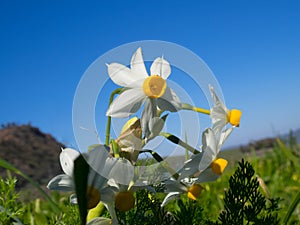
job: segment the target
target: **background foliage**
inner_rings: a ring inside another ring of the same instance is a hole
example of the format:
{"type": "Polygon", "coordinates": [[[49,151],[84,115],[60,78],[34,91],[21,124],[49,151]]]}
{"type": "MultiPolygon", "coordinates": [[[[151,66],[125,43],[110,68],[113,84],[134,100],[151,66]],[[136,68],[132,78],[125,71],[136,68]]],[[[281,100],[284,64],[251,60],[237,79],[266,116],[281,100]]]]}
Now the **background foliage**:
{"type": "MultiPolygon", "coordinates": [[[[239,150],[222,152],[223,156],[233,162],[220,179],[214,182],[203,184],[204,190],[197,201],[191,201],[184,194],[180,200],[171,202],[164,208],[159,207],[165,194],[154,194],[143,190],[136,193],[136,207],[128,212],[117,212],[121,224],[167,224],[265,224],[267,220],[269,224],[300,224],[300,207],[298,203],[300,198],[300,148],[291,134],[287,141],[277,139],[273,147],[266,148],[256,152],[254,148],[246,153],[241,154],[239,150]],[[241,155],[245,157],[245,161],[240,161],[241,155]],[[244,199],[237,200],[238,196],[244,199]]],[[[20,192],[15,187],[17,181],[14,177],[0,178],[0,220],[1,224],[80,224],[80,216],[77,206],[70,205],[69,200],[70,193],[66,194],[51,192],[51,198],[57,205],[61,212],[56,213],[49,202],[43,198],[38,198],[25,201],[20,197],[20,192]]],[[[105,209],[101,216],[110,216],[105,209]]]]}

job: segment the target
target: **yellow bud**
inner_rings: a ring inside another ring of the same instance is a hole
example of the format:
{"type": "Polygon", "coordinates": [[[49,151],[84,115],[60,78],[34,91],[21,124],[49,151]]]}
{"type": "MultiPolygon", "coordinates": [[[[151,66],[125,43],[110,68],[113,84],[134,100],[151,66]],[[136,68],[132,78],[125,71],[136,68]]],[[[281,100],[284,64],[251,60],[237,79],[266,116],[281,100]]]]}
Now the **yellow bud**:
{"type": "Polygon", "coordinates": [[[233,109],[229,112],[228,117],[228,122],[232,125],[238,127],[240,124],[240,120],[242,113],[240,110],[236,109],[233,109]]]}
{"type": "Polygon", "coordinates": [[[86,196],[88,201],[87,203],[88,205],[88,209],[91,209],[97,206],[97,205],[100,201],[101,197],[100,192],[95,188],[91,186],[89,186],[88,185],[87,190],[86,196]]]}
{"type": "Polygon", "coordinates": [[[96,207],[93,208],[88,211],[87,219],[87,223],[88,222],[93,219],[100,216],[105,207],[103,203],[101,202],[99,202],[96,207]]]}
{"type": "Polygon", "coordinates": [[[121,133],[122,134],[130,128],[138,119],[137,117],[132,117],[134,118],[129,119],[124,125],[122,128],[121,133]]]}
{"type": "Polygon", "coordinates": [[[120,211],[127,211],[133,208],[135,204],[135,199],[133,195],[130,191],[122,191],[124,192],[120,192],[116,195],[115,202],[115,207],[120,211]]]}
{"type": "Polygon", "coordinates": [[[153,75],[146,78],[143,84],[143,90],[146,95],[151,98],[158,98],[162,96],[165,92],[166,88],[166,82],[161,76],[155,75],[153,75]]]}
{"type": "Polygon", "coordinates": [[[222,158],[217,158],[219,159],[214,160],[211,165],[212,171],[216,174],[221,175],[225,169],[228,163],[227,160],[226,160],[222,158]]]}
{"type": "Polygon", "coordinates": [[[203,190],[203,187],[199,184],[194,184],[188,189],[187,194],[188,198],[193,199],[191,200],[196,200],[199,196],[200,195],[202,190],[203,190]]]}

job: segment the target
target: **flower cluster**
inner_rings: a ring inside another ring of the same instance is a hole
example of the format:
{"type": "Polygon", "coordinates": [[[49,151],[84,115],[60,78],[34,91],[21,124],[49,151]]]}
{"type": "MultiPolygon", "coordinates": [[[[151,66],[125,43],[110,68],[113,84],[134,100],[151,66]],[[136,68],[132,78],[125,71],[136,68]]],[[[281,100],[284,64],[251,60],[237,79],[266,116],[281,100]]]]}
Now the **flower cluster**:
{"type": "MultiPolygon", "coordinates": [[[[217,96],[212,86],[209,87],[214,103],[213,107],[209,110],[198,108],[182,102],[173,89],[169,87],[166,80],[171,75],[171,67],[168,61],[161,57],[155,59],[150,68],[150,74],[148,74],[143,58],[141,48],[138,48],[131,58],[130,68],[118,63],[107,64],[108,75],[114,83],[122,87],[112,93],[119,95],[114,99],[112,95],[110,104],[106,114],[109,124],[111,119],[116,117],[129,118],[116,140],[110,138],[110,125],[107,130],[106,143],[94,145],[83,155],[89,166],[89,171],[87,176],[86,191],[87,207],[89,211],[87,218],[88,224],[96,221],[100,224],[118,224],[115,210],[127,211],[133,208],[135,204],[135,191],[146,188],[155,193],[150,181],[141,178],[143,174],[149,174],[153,170],[139,171],[137,164],[140,153],[148,152],[170,173],[170,177],[161,181],[166,195],[161,206],[164,207],[167,203],[185,193],[191,199],[196,200],[201,193],[202,189],[201,183],[215,180],[222,174],[228,163],[225,159],[218,157],[223,144],[235,127],[239,127],[241,111],[236,109],[229,110],[217,96]],[[181,110],[192,110],[210,115],[212,122],[212,127],[204,130],[202,134],[202,144],[201,148],[193,147],[171,134],[162,132],[168,115],[164,112],[177,112],[181,110]],[[182,168],[175,172],[154,149],[144,149],[145,145],[157,136],[162,136],[192,152],[190,158],[186,160],[182,168]],[[99,217],[101,205],[105,206],[110,212],[111,220],[99,217]],[[131,117],[138,112],[142,112],[140,117],[131,117]]],[[[52,190],[71,191],[77,191],[74,179],[74,161],[80,156],[79,152],[73,149],[67,148],[60,153],[60,161],[64,174],[60,174],[49,181],[48,188],[52,190]]],[[[70,201],[75,204],[77,203],[77,193],[70,196],[70,201]]]]}

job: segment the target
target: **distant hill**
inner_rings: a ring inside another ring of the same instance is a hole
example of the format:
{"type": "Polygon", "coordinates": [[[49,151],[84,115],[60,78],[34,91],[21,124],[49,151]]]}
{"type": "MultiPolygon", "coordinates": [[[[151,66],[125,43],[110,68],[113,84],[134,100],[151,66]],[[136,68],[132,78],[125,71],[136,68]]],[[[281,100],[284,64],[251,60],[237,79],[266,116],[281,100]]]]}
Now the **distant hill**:
{"type": "MultiPolygon", "coordinates": [[[[64,147],[64,145],[55,140],[50,134],[45,134],[38,128],[29,125],[18,125],[11,123],[13,124],[2,125],[0,132],[0,158],[4,159],[28,175],[44,187],[52,177],[62,172],[59,160],[59,154],[61,151],[61,147],[64,147]]],[[[32,188],[26,180],[17,176],[18,180],[17,185],[17,189],[29,187],[32,188]]],[[[7,176],[7,171],[0,167],[0,176],[5,177],[7,176]]]]}
{"type": "MultiPolygon", "coordinates": [[[[61,143],[60,143],[50,134],[43,133],[39,128],[31,126],[30,124],[24,125],[18,125],[11,123],[12,124],[2,125],[0,132],[0,158],[4,159],[28,175],[40,184],[44,189],[49,180],[58,174],[63,173],[59,162],[59,156],[62,147],[66,147],[61,143]]],[[[235,153],[229,155],[230,151],[222,151],[221,153],[226,155],[229,161],[239,160],[245,153],[249,153],[253,148],[257,151],[262,151],[272,149],[276,142],[276,138],[267,138],[249,143],[248,145],[240,146],[234,149],[235,153]],[[230,158],[234,156],[231,160],[230,158]]],[[[32,189],[32,187],[27,181],[22,178],[17,176],[18,180],[17,185],[17,189],[32,189]]],[[[298,143],[300,139],[300,129],[292,133],[298,143]]],[[[0,167],[0,177],[7,177],[7,171],[0,167]]],[[[288,139],[289,135],[284,135],[284,140],[288,139]]],[[[184,156],[179,159],[183,162],[184,156]]],[[[175,160],[178,165],[179,158],[175,160]]]]}
{"type": "Polygon", "coordinates": [[[275,140],[278,138],[284,142],[290,144],[291,142],[296,143],[300,143],[300,129],[299,129],[292,131],[292,129],[289,133],[281,135],[277,137],[271,137],[253,141],[245,145],[243,145],[239,147],[240,151],[244,153],[251,152],[251,150],[259,151],[263,151],[273,149],[276,144],[277,141],[275,140]]]}

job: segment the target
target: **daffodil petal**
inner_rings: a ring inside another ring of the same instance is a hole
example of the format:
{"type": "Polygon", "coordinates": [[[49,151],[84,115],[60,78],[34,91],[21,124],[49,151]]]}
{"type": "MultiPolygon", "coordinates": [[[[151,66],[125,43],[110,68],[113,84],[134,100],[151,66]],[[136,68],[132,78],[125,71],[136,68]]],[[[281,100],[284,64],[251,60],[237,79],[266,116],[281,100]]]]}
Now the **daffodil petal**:
{"type": "Polygon", "coordinates": [[[112,225],[116,225],[120,224],[118,222],[118,220],[115,209],[115,203],[114,201],[109,203],[104,203],[105,206],[109,212],[111,217],[112,223],[112,225]]]}
{"type": "Polygon", "coordinates": [[[167,87],[165,92],[163,96],[157,99],[157,104],[160,109],[160,110],[165,111],[176,112],[181,109],[181,103],[179,98],[176,94],[171,88],[167,87]]]}
{"type": "Polygon", "coordinates": [[[164,207],[166,204],[175,199],[179,199],[180,195],[180,192],[171,192],[167,194],[163,201],[161,205],[161,207],[164,207]]]}
{"type": "Polygon", "coordinates": [[[109,107],[109,108],[106,114],[107,116],[116,117],[127,117],[134,113],[138,111],[142,104],[145,98],[145,94],[143,93],[142,89],[129,89],[120,94],[112,103],[109,107]]]}
{"type": "Polygon", "coordinates": [[[213,87],[210,85],[209,86],[209,87],[214,103],[217,108],[221,108],[225,111],[227,111],[228,110],[221,100],[219,98],[215,92],[213,87]]]}
{"type": "Polygon", "coordinates": [[[157,112],[156,101],[158,99],[151,99],[147,98],[145,104],[144,109],[142,113],[141,121],[141,125],[142,131],[146,139],[147,138],[148,138],[151,133],[150,131],[149,124],[150,120],[155,117],[157,112]]]}
{"type": "Polygon", "coordinates": [[[157,57],[153,62],[150,68],[151,75],[158,75],[162,77],[163,79],[167,79],[168,77],[171,73],[171,68],[169,62],[163,59],[163,57],[157,57]]]}
{"type": "Polygon", "coordinates": [[[115,195],[115,193],[111,187],[107,187],[101,190],[101,202],[105,203],[109,203],[114,201],[115,195]]]}
{"type": "Polygon", "coordinates": [[[107,183],[107,179],[104,177],[100,175],[101,174],[97,172],[93,169],[90,169],[89,172],[88,181],[88,185],[93,187],[100,191],[107,183]]]}
{"type": "Polygon", "coordinates": [[[120,190],[120,185],[115,181],[116,180],[112,178],[110,179],[109,179],[107,183],[110,187],[116,191],[116,192],[120,190]]]}
{"type": "Polygon", "coordinates": [[[212,129],[216,135],[219,135],[222,131],[224,127],[225,127],[227,122],[226,123],[226,119],[220,119],[218,120],[212,120],[212,125],[213,123],[212,129]]]}
{"type": "Polygon", "coordinates": [[[47,188],[51,190],[68,191],[74,191],[75,189],[72,177],[69,176],[65,174],[61,174],[56,176],[50,180],[47,186],[47,188]]]}
{"type": "Polygon", "coordinates": [[[204,152],[200,162],[198,168],[200,172],[207,168],[210,165],[217,155],[218,151],[217,146],[217,144],[214,132],[213,133],[212,129],[209,128],[205,130],[202,135],[202,143],[203,147],[202,147],[204,152]]]}
{"type": "Polygon", "coordinates": [[[234,127],[231,127],[225,130],[221,133],[220,138],[218,145],[218,150],[219,152],[221,148],[224,143],[227,139],[231,133],[233,131],[234,127]]]}
{"type": "Polygon", "coordinates": [[[76,196],[76,194],[72,194],[69,199],[71,204],[74,204],[72,205],[78,204],[77,194],[76,196]]]}
{"type": "Polygon", "coordinates": [[[80,154],[79,152],[73,149],[69,148],[62,149],[62,152],[60,154],[60,163],[63,170],[65,174],[67,174],[69,176],[73,176],[74,161],[80,154]]]}
{"type": "Polygon", "coordinates": [[[134,168],[133,166],[128,160],[124,159],[119,159],[118,158],[117,163],[113,163],[114,166],[110,167],[110,169],[109,173],[107,177],[109,179],[113,178],[117,183],[127,185],[133,180],[134,174],[134,168]]]}
{"type": "Polygon", "coordinates": [[[154,117],[156,118],[151,118],[149,122],[149,127],[150,133],[151,133],[149,138],[148,140],[152,139],[157,136],[158,136],[162,129],[163,129],[165,122],[164,120],[158,117],[154,117]]]}
{"type": "Polygon", "coordinates": [[[105,163],[104,161],[103,167],[101,171],[97,171],[100,175],[108,179],[108,180],[112,178],[110,174],[112,169],[112,167],[113,169],[118,162],[118,159],[113,157],[108,157],[107,159],[106,157],[105,163]]]}
{"type": "Polygon", "coordinates": [[[179,178],[177,179],[181,180],[187,177],[191,176],[197,172],[198,172],[198,168],[202,158],[203,154],[204,153],[200,153],[198,154],[194,154],[190,159],[186,161],[184,165],[180,170],[178,173],[179,173],[179,178]]]}
{"type": "Polygon", "coordinates": [[[143,58],[142,53],[141,47],[140,49],[139,47],[133,55],[131,59],[131,64],[130,62],[131,68],[131,70],[134,75],[140,79],[146,79],[148,77],[148,73],[147,73],[143,58]]]}
{"type": "Polygon", "coordinates": [[[170,180],[172,179],[165,181],[165,186],[166,192],[183,192],[187,191],[187,190],[186,186],[185,186],[179,182],[174,180],[170,180]]]}
{"type": "Polygon", "coordinates": [[[214,103],[214,105],[212,109],[211,110],[210,116],[212,120],[213,128],[212,128],[214,131],[217,136],[222,130],[223,128],[227,123],[228,121],[228,115],[229,111],[225,105],[223,103],[218,97],[214,91],[213,87],[210,84],[209,87],[214,103]]]}
{"type": "Polygon", "coordinates": [[[108,73],[112,81],[116,84],[120,86],[125,87],[131,88],[136,87],[139,83],[136,82],[140,80],[141,80],[140,85],[142,84],[143,77],[138,76],[135,74],[131,72],[131,70],[127,67],[121,64],[117,63],[110,63],[112,64],[107,64],[108,73]]]}
{"type": "Polygon", "coordinates": [[[208,182],[214,181],[220,177],[218,174],[214,173],[210,167],[208,167],[208,168],[201,172],[197,177],[198,179],[197,178],[197,183],[208,182]]]}
{"type": "MultiPolygon", "coordinates": [[[[106,161],[109,156],[109,149],[107,146],[101,145],[94,148],[94,149],[89,152],[88,163],[92,169],[93,170],[103,177],[105,177],[105,174],[103,174],[103,169],[104,171],[106,161]]],[[[92,170],[91,172],[93,172],[92,170]]]]}

